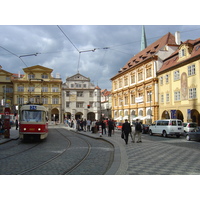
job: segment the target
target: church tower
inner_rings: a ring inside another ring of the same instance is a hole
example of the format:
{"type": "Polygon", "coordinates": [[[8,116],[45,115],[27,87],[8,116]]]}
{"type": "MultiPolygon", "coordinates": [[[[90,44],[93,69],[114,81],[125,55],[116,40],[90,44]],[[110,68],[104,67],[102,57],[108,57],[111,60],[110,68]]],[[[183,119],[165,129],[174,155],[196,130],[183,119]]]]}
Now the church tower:
{"type": "Polygon", "coordinates": [[[144,26],[142,26],[142,30],[141,43],[141,51],[145,49],[147,47],[147,43],[146,38],[145,30],[144,26]]]}

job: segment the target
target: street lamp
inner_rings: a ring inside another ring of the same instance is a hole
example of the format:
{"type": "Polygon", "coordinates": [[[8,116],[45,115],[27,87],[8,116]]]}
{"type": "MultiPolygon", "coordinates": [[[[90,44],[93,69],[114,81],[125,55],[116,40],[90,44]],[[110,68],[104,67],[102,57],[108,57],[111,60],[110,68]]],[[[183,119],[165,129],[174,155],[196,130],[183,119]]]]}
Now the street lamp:
{"type": "Polygon", "coordinates": [[[152,96],[152,92],[148,92],[149,99],[150,103],[150,125],[152,122],[152,115],[153,117],[152,112],[151,106],[152,96]]]}

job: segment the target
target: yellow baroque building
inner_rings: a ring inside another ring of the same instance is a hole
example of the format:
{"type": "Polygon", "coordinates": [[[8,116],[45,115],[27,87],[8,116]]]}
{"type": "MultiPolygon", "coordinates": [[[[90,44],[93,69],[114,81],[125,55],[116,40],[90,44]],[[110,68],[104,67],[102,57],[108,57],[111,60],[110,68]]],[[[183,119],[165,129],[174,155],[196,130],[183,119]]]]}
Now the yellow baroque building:
{"type": "Polygon", "coordinates": [[[48,110],[48,113],[49,121],[63,121],[61,112],[62,114],[61,100],[62,98],[61,93],[62,89],[61,84],[62,86],[62,81],[58,74],[56,78],[52,77],[52,73],[53,69],[48,68],[38,65],[34,66],[28,67],[27,68],[23,68],[24,74],[22,77],[13,77],[13,89],[14,95],[13,99],[15,107],[19,107],[24,104],[29,103],[38,104],[42,103],[48,110]]]}
{"type": "Polygon", "coordinates": [[[200,125],[200,67],[200,38],[194,40],[188,40],[182,43],[176,51],[171,56],[164,60],[162,68],[158,71],[159,87],[159,118],[165,119],[168,118],[176,118],[180,119],[184,122],[196,122],[200,125]]]}
{"type": "Polygon", "coordinates": [[[2,66],[0,66],[0,115],[4,113],[4,108],[6,103],[8,103],[10,107],[11,106],[13,105],[13,85],[11,81],[12,80],[12,76],[13,74],[2,69],[2,66]]]}
{"type": "Polygon", "coordinates": [[[113,77],[111,78],[112,84],[112,118],[117,121],[123,121],[126,119],[133,121],[137,119],[137,118],[143,121],[143,123],[150,123],[154,120],[159,119],[159,108],[158,89],[158,85],[157,72],[162,66],[163,60],[172,54],[178,47],[174,36],[170,33],[168,33],[147,47],[129,60],[125,66],[113,77]]]}

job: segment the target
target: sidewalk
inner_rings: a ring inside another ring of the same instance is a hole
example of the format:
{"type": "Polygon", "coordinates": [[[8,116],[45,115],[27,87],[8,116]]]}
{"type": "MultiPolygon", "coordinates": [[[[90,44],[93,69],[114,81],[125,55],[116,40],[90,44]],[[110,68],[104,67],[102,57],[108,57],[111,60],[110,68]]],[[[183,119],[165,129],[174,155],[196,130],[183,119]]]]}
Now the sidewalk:
{"type": "Polygon", "coordinates": [[[8,142],[12,140],[17,140],[19,137],[19,130],[16,130],[16,127],[11,127],[10,132],[10,138],[4,138],[4,135],[0,135],[0,144],[2,144],[8,142]]]}

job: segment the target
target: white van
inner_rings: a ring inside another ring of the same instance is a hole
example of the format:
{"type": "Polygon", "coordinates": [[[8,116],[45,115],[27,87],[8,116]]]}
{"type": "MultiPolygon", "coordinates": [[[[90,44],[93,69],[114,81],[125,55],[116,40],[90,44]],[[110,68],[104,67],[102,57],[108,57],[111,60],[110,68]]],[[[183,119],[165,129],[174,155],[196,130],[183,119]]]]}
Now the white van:
{"type": "Polygon", "coordinates": [[[165,137],[169,136],[167,135],[173,136],[171,135],[176,135],[176,137],[180,137],[184,132],[184,129],[182,121],[178,119],[165,119],[161,120],[158,120],[153,123],[149,128],[149,134],[151,135],[155,134],[159,134],[165,137]]]}

